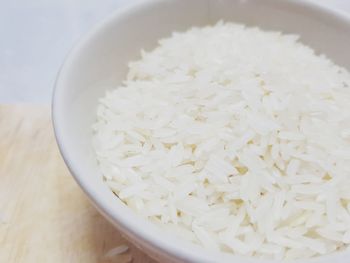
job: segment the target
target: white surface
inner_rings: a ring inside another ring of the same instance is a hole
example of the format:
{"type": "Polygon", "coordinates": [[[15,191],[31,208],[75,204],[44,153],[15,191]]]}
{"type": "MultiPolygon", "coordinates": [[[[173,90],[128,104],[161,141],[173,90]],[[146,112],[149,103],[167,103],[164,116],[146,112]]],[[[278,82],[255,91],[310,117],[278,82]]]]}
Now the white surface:
{"type": "MultiPolygon", "coordinates": [[[[114,10],[135,0],[55,0],[48,1],[44,0],[14,0],[10,1],[0,0],[0,103],[31,102],[50,103],[53,85],[60,66],[69,50],[79,37],[90,29],[96,23],[114,10]]],[[[350,13],[350,0],[312,0],[332,7],[341,9],[350,13]]]]}
{"type": "Polygon", "coordinates": [[[50,102],[51,94],[57,72],[66,55],[74,43],[97,22],[117,8],[131,1],[123,0],[53,0],[49,1],[43,0],[16,0],[12,1],[0,0],[0,102],[50,102]]]}

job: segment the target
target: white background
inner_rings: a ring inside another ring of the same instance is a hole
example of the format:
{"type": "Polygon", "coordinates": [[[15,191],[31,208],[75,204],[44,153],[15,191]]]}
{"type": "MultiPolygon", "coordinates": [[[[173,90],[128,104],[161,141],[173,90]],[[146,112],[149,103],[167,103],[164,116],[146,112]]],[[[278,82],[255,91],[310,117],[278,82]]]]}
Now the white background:
{"type": "MultiPolygon", "coordinates": [[[[0,103],[50,103],[52,89],[57,72],[67,53],[80,36],[85,33],[96,23],[114,10],[137,0],[0,0],[0,103]]],[[[333,8],[337,8],[350,13],[350,0],[312,0],[333,8]]]]}

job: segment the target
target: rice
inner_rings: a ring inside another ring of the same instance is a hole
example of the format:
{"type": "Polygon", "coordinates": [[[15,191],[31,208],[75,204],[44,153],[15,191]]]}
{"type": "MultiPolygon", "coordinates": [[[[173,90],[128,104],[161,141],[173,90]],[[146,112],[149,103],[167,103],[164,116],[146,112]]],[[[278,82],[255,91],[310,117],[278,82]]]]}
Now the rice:
{"type": "Polygon", "coordinates": [[[120,245],[109,250],[104,254],[103,258],[103,262],[112,262],[129,263],[133,261],[133,258],[131,254],[125,252],[128,252],[129,248],[127,245],[120,245]]]}
{"type": "Polygon", "coordinates": [[[159,41],[159,46],[150,52],[141,52],[141,59],[130,63],[127,77],[123,84],[108,92],[100,101],[97,112],[97,120],[93,127],[93,143],[100,169],[111,190],[129,207],[145,218],[176,235],[211,250],[269,259],[300,259],[322,255],[345,249],[350,242],[350,73],[322,55],[316,55],[312,49],[298,42],[298,36],[246,27],[238,24],[220,22],[214,26],[190,29],[159,41]]]}

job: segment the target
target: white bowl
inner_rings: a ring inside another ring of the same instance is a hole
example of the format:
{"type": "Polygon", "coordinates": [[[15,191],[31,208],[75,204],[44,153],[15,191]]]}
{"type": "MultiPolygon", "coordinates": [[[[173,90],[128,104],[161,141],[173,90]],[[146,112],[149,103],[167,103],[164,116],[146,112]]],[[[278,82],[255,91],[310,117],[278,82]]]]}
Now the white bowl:
{"type": "MultiPolygon", "coordinates": [[[[122,81],[126,74],[128,61],[138,58],[141,47],[148,50],[155,46],[158,39],[169,35],[174,30],[184,30],[190,27],[211,24],[219,20],[239,22],[252,26],[258,26],[264,29],[280,30],[286,33],[295,33],[301,35],[302,42],[311,46],[319,52],[324,53],[337,63],[350,69],[350,19],[345,15],[335,11],[328,10],[305,1],[289,0],[183,0],[154,0],[140,2],[115,13],[96,27],[70,53],[59,74],[54,92],[52,109],[55,134],[62,155],[73,176],[100,212],[122,232],[130,240],[159,261],[175,262],[267,262],[254,259],[209,252],[196,246],[163,233],[156,227],[137,216],[115,197],[103,182],[91,146],[91,126],[94,121],[97,101],[111,85],[116,85],[122,81]]],[[[350,252],[342,252],[301,262],[350,262],[350,252]]]]}

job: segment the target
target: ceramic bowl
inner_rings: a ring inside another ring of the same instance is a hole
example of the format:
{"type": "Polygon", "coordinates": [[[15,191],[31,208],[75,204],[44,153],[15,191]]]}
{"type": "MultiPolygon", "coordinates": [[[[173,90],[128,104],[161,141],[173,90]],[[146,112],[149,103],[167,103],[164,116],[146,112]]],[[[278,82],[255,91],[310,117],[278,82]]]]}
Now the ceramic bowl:
{"type": "MultiPolygon", "coordinates": [[[[340,12],[330,10],[305,1],[287,0],[150,0],[134,3],[123,9],[119,10],[98,25],[74,47],[68,56],[58,76],[53,96],[52,117],[57,141],[62,155],[69,169],[77,182],[100,212],[128,239],[156,259],[163,262],[265,262],[260,260],[211,252],[166,234],[150,223],[136,215],[121,202],[104,184],[95,159],[91,144],[91,127],[95,119],[95,113],[98,100],[109,87],[118,85],[126,76],[128,61],[138,59],[141,48],[149,50],[155,47],[158,39],[169,36],[171,32],[185,30],[193,26],[202,26],[215,23],[219,20],[238,22],[268,30],[279,30],[285,33],[300,34],[302,42],[314,48],[317,52],[325,54],[338,64],[350,69],[350,19],[340,12]]],[[[301,262],[350,262],[350,252],[341,252],[301,262]]]]}

